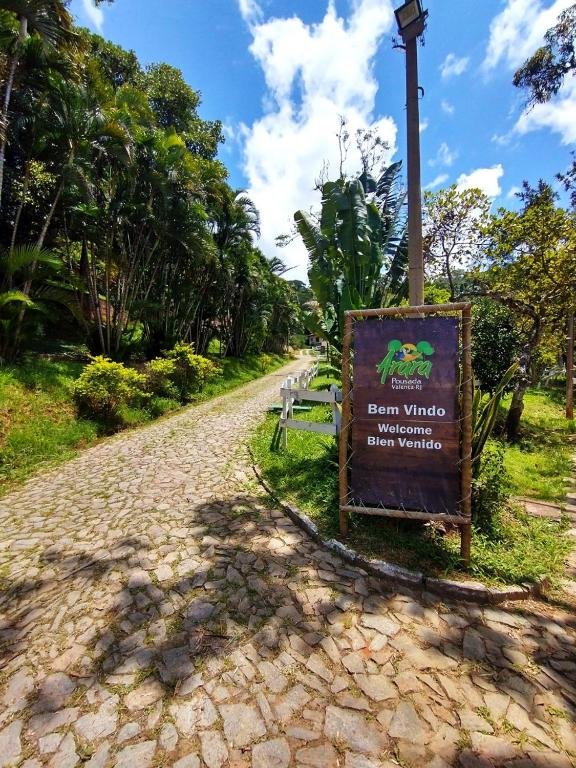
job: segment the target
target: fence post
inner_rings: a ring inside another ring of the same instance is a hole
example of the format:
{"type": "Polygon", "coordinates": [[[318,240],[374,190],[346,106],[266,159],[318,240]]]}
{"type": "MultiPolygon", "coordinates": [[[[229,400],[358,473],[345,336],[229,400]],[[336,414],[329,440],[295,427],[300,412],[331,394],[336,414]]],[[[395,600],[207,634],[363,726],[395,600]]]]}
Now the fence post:
{"type": "Polygon", "coordinates": [[[282,444],[285,449],[287,446],[287,434],[288,428],[286,422],[288,418],[288,403],[290,396],[286,391],[291,389],[292,380],[291,377],[287,377],[282,386],[282,425],[283,429],[282,444]]]}
{"type": "Polygon", "coordinates": [[[334,400],[332,403],[332,413],[333,423],[335,426],[336,437],[338,437],[340,431],[341,417],[340,411],[338,407],[338,402],[340,394],[340,391],[336,385],[332,384],[330,387],[330,392],[332,392],[334,396],[334,400]]]}

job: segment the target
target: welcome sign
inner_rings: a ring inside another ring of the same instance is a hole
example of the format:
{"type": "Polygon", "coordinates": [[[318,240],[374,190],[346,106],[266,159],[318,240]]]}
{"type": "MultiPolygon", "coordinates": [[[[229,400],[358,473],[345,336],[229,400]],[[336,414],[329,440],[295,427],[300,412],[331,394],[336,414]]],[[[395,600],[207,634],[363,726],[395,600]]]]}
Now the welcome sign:
{"type": "Polygon", "coordinates": [[[354,340],[351,471],[350,476],[350,503],[357,506],[420,510],[432,513],[457,514],[461,496],[459,407],[458,402],[459,370],[459,319],[454,317],[424,317],[419,318],[363,320],[355,323],[354,340]]]}

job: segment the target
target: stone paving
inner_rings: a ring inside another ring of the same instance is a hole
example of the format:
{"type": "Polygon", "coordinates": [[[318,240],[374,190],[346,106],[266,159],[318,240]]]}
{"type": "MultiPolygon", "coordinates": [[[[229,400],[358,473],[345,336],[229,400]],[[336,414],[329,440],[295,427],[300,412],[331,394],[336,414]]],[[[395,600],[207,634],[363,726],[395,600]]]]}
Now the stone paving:
{"type": "Polygon", "coordinates": [[[101,443],[59,469],[42,475],[0,501],[0,768],[159,768],[242,768],[408,768],[493,768],[562,768],[576,765],[576,678],[574,614],[560,603],[528,603],[499,609],[441,603],[431,597],[386,592],[360,570],[348,567],[310,542],[280,511],[267,507],[253,482],[241,441],[269,402],[277,400],[280,378],[300,366],[296,362],[279,373],[253,383],[231,395],[101,443]]]}

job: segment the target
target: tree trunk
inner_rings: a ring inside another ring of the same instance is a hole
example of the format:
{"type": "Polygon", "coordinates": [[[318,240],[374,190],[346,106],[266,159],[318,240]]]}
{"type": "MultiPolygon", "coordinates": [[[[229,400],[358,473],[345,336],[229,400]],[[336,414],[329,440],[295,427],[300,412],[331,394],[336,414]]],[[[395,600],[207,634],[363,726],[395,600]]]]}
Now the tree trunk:
{"type": "Polygon", "coordinates": [[[506,419],[506,433],[508,442],[515,442],[518,440],[520,424],[524,406],[524,396],[529,386],[529,381],[524,379],[515,387],[506,419]]]}
{"type": "Polygon", "coordinates": [[[20,219],[26,202],[26,197],[28,193],[30,174],[30,163],[27,161],[25,165],[25,169],[22,193],[22,198],[18,207],[12,231],[10,246],[10,253],[12,253],[15,248],[20,219]]]}
{"type": "MultiPolygon", "coordinates": [[[[62,178],[59,186],[37,241],[36,246],[38,250],[42,249],[50,224],[64,188],[64,178],[62,178]]],[[[18,355],[22,326],[27,307],[23,305],[18,315],[14,337],[14,355],[18,355]]],[[[23,286],[23,293],[29,296],[31,291],[33,280],[37,265],[37,261],[33,261],[31,265],[28,277],[23,286]]]]}
{"type": "Polygon", "coordinates": [[[532,383],[532,360],[534,352],[537,348],[542,336],[542,318],[538,317],[534,319],[534,323],[528,344],[525,347],[519,361],[520,365],[520,370],[518,378],[518,382],[514,390],[505,425],[507,439],[510,443],[518,441],[521,417],[523,412],[524,404],[524,395],[532,383]]]}

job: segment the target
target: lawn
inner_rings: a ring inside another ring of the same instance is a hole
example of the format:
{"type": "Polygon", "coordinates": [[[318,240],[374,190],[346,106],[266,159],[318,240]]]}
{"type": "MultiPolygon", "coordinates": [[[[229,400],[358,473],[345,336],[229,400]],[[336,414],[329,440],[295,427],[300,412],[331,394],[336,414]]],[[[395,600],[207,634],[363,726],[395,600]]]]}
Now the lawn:
{"type": "Polygon", "coordinates": [[[520,443],[507,448],[505,456],[505,466],[509,476],[509,488],[512,495],[558,502],[564,501],[566,490],[564,479],[571,474],[571,457],[575,446],[569,442],[574,432],[574,423],[566,419],[564,413],[564,393],[561,389],[543,388],[530,390],[525,397],[525,407],[522,418],[520,443]]]}
{"type": "MultiPolygon", "coordinates": [[[[82,363],[37,358],[19,365],[0,366],[0,495],[37,472],[75,456],[79,450],[95,443],[103,433],[102,425],[92,420],[78,419],[72,398],[72,386],[83,367],[82,363]]],[[[207,386],[197,399],[198,403],[216,397],[280,367],[287,362],[287,358],[279,355],[261,355],[237,359],[232,358],[214,359],[222,368],[222,375],[207,386]]],[[[128,415],[133,422],[127,426],[137,426],[152,420],[152,415],[143,409],[134,409],[128,415]]]]}
{"type": "MultiPolygon", "coordinates": [[[[338,537],[337,443],[334,438],[303,431],[289,430],[287,450],[282,448],[278,439],[278,416],[270,413],[253,435],[251,447],[263,476],[279,497],[296,505],[314,520],[324,538],[338,537]]],[[[572,546],[568,538],[562,535],[565,526],[543,520],[529,518],[513,505],[507,505],[489,535],[475,529],[473,536],[470,576],[492,584],[505,584],[532,581],[545,574],[553,579],[562,573],[564,560],[572,546]]],[[[416,522],[355,515],[351,518],[348,545],[361,553],[393,562],[434,575],[455,578],[466,578],[459,556],[459,537],[457,531],[445,532],[438,526],[416,522]]],[[[530,429],[531,439],[540,445],[557,417],[559,407],[552,394],[530,393],[526,424],[530,429]],[[541,416],[531,416],[535,409],[541,416]]],[[[330,408],[323,405],[313,405],[310,411],[295,417],[319,421],[330,421],[330,408]]],[[[561,488],[567,469],[559,459],[548,479],[551,487],[561,488]]],[[[528,495],[527,481],[522,485],[519,477],[509,482],[516,495],[528,495]]],[[[315,379],[314,388],[325,388],[335,379],[325,375],[315,379]]],[[[568,456],[569,452],[559,439],[552,451],[568,456]]]]}

